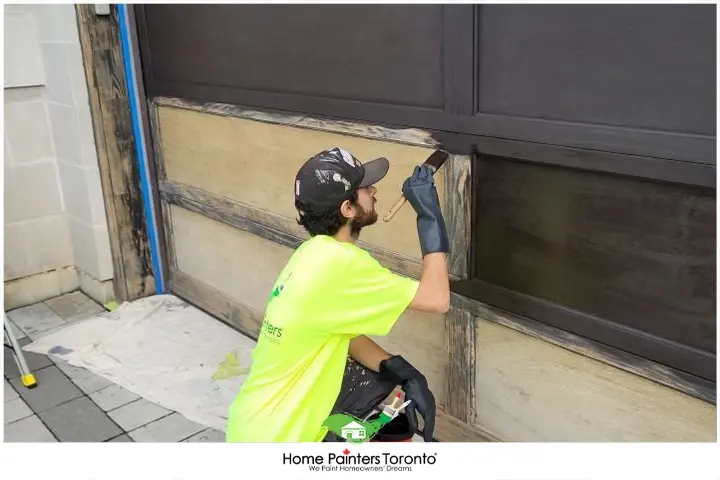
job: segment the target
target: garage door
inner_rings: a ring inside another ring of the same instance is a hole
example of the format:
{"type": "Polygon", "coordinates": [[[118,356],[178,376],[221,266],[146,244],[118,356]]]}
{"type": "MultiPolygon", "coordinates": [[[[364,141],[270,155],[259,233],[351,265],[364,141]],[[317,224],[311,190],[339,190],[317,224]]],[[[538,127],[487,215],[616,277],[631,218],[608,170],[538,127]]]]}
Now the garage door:
{"type": "MultiPolygon", "coordinates": [[[[391,159],[391,173],[382,185],[379,210],[389,208],[406,174],[438,144],[472,160],[472,177],[459,196],[468,203],[468,247],[452,289],[463,296],[667,367],[671,373],[715,389],[715,14],[711,6],[443,6],[439,5],[267,6],[136,6],[146,91],[151,105],[164,221],[168,230],[172,290],[252,336],[259,333],[266,297],[277,274],[304,236],[295,221],[291,187],[295,171],[308,156],[331,145],[341,144],[365,160],[381,154],[391,159]]],[[[444,321],[419,314],[382,341],[419,364],[440,393],[446,383],[448,356],[444,321]]],[[[418,276],[421,257],[409,208],[392,223],[372,229],[363,240],[385,264],[399,272],[418,276]]],[[[443,204],[446,213],[458,205],[443,204]]]]}

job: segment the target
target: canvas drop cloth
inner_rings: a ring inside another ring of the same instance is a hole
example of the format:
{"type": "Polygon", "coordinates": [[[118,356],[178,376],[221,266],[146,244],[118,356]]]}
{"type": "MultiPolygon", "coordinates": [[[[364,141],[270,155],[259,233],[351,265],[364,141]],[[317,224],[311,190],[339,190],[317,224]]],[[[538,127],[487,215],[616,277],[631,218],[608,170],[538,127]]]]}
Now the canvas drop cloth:
{"type": "Polygon", "coordinates": [[[71,365],[87,369],[116,383],[142,397],[168,409],[177,411],[193,421],[224,432],[226,428],[227,410],[247,376],[251,362],[251,355],[255,342],[179,298],[171,295],[158,295],[123,304],[117,309],[53,331],[23,348],[26,351],[49,355],[65,360],[71,365]]]}

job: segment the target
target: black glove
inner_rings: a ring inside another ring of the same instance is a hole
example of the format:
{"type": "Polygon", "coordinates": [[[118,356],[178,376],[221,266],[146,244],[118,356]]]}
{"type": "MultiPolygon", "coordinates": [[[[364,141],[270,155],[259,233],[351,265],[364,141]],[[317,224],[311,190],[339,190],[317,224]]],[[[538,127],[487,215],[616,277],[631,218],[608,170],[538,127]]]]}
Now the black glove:
{"type": "Polygon", "coordinates": [[[449,241],[445,223],[440,207],[437,191],[434,184],[432,170],[426,165],[415,166],[414,174],[405,180],[401,191],[417,213],[417,226],[422,255],[434,252],[449,252],[449,241]]]}
{"type": "Polygon", "coordinates": [[[432,442],[435,424],[436,406],[434,397],[428,386],[426,379],[423,375],[402,357],[396,355],[381,362],[379,372],[382,377],[390,382],[400,386],[405,393],[406,400],[411,400],[410,404],[405,407],[405,413],[413,431],[417,430],[418,426],[417,412],[419,412],[424,421],[423,437],[426,442],[432,442]]]}

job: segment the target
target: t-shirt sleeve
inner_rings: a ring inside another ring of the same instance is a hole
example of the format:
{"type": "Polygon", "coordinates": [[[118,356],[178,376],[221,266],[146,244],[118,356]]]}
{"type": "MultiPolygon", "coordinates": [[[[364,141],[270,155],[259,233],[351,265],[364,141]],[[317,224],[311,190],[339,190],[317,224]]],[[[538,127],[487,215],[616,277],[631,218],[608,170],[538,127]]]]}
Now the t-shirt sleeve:
{"type": "Polygon", "coordinates": [[[367,252],[363,252],[354,255],[349,259],[329,289],[329,304],[328,312],[334,312],[323,321],[323,326],[329,333],[355,335],[373,335],[382,336],[387,335],[404,310],[409,306],[417,291],[419,284],[417,280],[397,274],[384,267],[367,252]]]}

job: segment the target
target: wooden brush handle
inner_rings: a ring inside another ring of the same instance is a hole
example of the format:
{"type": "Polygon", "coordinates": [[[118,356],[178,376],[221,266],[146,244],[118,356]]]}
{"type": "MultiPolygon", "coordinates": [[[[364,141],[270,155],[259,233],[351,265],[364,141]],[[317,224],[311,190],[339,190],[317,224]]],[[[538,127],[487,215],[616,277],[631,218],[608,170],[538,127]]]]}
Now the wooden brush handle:
{"type": "Polygon", "coordinates": [[[395,204],[390,210],[384,218],[384,222],[389,222],[401,208],[405,203],[407,200],[405,196],[401,194],[401,196],[395,204]]]}

